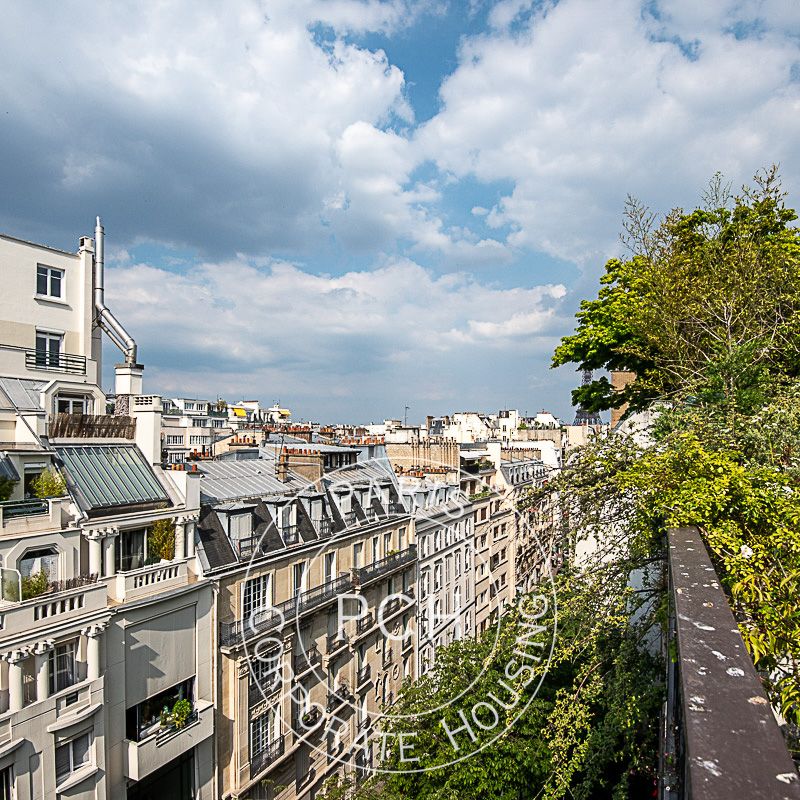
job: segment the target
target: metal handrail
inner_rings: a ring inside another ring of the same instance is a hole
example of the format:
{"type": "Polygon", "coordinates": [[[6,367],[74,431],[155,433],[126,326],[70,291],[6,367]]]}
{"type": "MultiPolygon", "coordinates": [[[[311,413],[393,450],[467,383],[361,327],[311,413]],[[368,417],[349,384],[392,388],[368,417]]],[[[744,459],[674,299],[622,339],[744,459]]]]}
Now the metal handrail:
{"type": "Polygon", "coordinates": [[[36,350],[25,350],[25,365],[27,369],[43,371],[55,371],[73,374],[85,375],[87,360],[85,356],[67,353],[52,354],[46,351],[36,350]]]}

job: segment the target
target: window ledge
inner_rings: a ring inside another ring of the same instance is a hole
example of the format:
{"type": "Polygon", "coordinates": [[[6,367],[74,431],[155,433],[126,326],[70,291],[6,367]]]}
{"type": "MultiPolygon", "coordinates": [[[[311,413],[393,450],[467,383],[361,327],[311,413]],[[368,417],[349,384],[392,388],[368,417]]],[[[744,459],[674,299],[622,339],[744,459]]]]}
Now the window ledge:
{"type": "Polygon", "coordinates": [[[65,299],[53,297],[51,296],[38,294],[34,294],[34,299],[38,301],[50,303],[67,307],[69,307],[69,304],[65,299]]]}
{"type": "Polygon", "coordinates": [[[46,729],[48,733],[53,733],[78,723],[94,715],[103,705],[99,703],[81,707],[73,712],[64,714],[53,723],[48,725],[46,729]]]}
{"type": "Polygon", "coordinates": [[[56,786],[55,791],[58,794],[68,790],[80,784],[93,776],[99,771],[99,767],[95,765],[88,765],[83,767],[71,775],[61,783],[56,786]]]}

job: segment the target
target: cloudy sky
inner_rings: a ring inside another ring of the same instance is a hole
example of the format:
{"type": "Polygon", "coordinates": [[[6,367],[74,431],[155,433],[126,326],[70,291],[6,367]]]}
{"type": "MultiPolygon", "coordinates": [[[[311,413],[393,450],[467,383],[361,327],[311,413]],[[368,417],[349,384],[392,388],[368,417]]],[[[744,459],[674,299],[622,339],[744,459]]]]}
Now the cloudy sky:
{"type": "Polygon", "coordinates": [[[579,298],[593,294],[604,260],[617,253],[622,208],[629,192],[658,209],[693,206],[713,172],[722,171],[737,187],[770,162],[779,162],[788,189],[800,186],[800,4],[794,0],[501,0],[237,0],[225,3],[0,3],[0,231],[72,250],[101,213],[108,238],[107,300],[139,342],[148,391],[208,397],[279,399],[301,419],[370,421],[409,412],[410,419],[466,408],[548,410],[569,417],[574,372],[547,368],[558,337],[568,332],[579,298]]]}

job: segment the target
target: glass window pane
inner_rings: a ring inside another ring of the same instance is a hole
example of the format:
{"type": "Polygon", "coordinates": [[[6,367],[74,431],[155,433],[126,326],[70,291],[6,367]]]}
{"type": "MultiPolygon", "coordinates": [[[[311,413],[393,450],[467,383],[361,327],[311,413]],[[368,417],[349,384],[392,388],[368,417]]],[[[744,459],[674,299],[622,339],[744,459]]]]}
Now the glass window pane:
{"type": "Polygon", "coordinates": [[[57,270],[51,270],[50,275],[50,295],[59,298],[61,297],[61,291],[62,273],[57,270]]]}
{"type": "Polygon", "coordinates": [[[70,750],[71,744],[67,743],[56,748],[55,753],[56,775],[56,782],[61,783],[71,772],[70,750]]]}
{"type": "Polygon", "coordinates": [[[73,748],[73,765],[74,769],[78,769],[79,767],[89,763],[90,739],[89,732],[77,738],[72,742],[73,748]]]}
{"type": "Polygon", "coordinates": [[[48,291],[48,271],[46,267],[38,266],[37,269],[37,294],[42,295],[46,295],[48,291]]]}

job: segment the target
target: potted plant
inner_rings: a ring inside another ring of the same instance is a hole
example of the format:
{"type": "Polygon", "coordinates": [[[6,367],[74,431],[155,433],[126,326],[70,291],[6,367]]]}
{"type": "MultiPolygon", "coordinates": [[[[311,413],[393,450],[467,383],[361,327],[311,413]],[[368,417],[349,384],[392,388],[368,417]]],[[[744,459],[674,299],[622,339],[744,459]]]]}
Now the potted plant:
{"type": "Polygon", "coordinates": [[[192,707],[190,701],[186,699],[180,699],[175,702],[172,711],[172,717],[174,725],[178,729],[184,728],[192,711],[192,707]]]}

